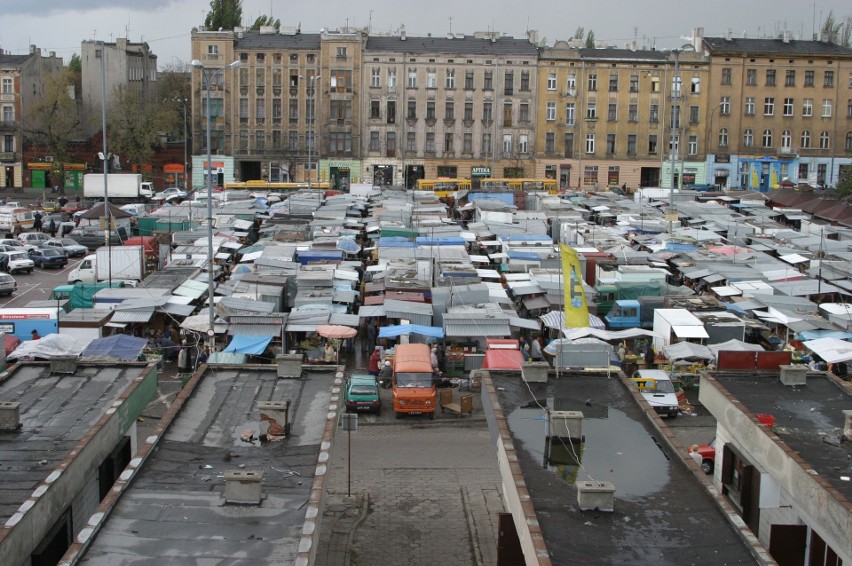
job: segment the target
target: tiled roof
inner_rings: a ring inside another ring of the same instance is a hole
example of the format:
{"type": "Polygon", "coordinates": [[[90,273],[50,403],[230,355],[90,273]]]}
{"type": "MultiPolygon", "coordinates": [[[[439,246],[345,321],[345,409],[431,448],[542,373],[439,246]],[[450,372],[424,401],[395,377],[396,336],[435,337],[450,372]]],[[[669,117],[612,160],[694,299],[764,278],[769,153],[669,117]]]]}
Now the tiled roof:
{"type": "Polygon", "coordinates": [[[271,34],[262,34],[258,31],[244,31],[242,37],[236,36],[235,49],[262,49],[266,48],[277,49],[292,49],[319,50],[321,45],[321,38],[320,34],[297,34],[293,35],[271,34]]]}
{"type": "Polygon", "coordinates": [[[809,40],[800,40],[792,39],[787,42],[780,38],[755,39],[749,38],[735,38],[727,39],[723,37],[704,37],[704,44],[707,50],[713,55],[726,54],[747,54],[751,55],[764,54],[776,54],[828,56],[847,56],[852,57],[852,50],[832,43],[809,40]]]}

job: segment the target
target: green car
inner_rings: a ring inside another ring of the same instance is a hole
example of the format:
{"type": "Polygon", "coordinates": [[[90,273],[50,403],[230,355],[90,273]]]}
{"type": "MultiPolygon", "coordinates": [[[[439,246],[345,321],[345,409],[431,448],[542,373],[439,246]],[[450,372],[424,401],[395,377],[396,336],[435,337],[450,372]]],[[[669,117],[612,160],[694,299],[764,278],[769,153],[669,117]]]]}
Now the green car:
{"type": "Polygon", "coordinates": [[[351,376],[346,386],[345,395],[345,406],[347,412],[373,411],[380,414],[381,406],[381,400],[378,385],[375,377],[367,374],[359,374],[351,376]]]}

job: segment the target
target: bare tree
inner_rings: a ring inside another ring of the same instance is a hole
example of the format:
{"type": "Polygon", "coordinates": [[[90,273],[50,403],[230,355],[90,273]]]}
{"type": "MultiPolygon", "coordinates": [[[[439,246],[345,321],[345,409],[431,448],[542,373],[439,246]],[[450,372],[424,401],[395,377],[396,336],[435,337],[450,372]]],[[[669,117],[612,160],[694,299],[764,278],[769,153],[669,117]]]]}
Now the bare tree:
{"type": "Polygon", "coordinates": [[[160,133],[163,129],[163,124],[167,122],[166,116],[169,111],[163,105],[154,103],[141,97],[135,89],[119,86],[114,91],[110,105],[109,126],[109,146],[115,154],[122,156],[127,162],[139,166],[150,163],[155,154],[155,150],[160,144],[160,133]]]}
{"type": "Polygon", "coordinates": [[[51,74],[46,81],[45,97],[27,109],[23,119],[24,135],[28,141],[47,155],[53,156],[54,172],[60,179],[64,178],[64,168],[70,157],[68,148],[72,141],[80,136],[79,106],[71,94],[74,90],[76,74],[68,69],[63,69],[51,74]]]}

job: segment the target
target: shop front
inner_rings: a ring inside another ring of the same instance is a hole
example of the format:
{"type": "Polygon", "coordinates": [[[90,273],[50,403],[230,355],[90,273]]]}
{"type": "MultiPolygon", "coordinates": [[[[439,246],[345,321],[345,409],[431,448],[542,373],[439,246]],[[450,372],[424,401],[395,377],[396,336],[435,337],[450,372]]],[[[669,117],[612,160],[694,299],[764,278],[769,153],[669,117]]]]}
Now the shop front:
{"type": "Polygon", "coordinates": [[[386,164],[378,164],[373,166],[372,175],[372,184],[375,186],[389,186],[394,184],[394,166],[386,164]]]}
{"type": "Polygon", "coordinates": [[[360,178],[359,173],[361,169],[361,162],[358,160],[320,160],[321,176],[323,181],[328,181],[331,189],[347,191],[351,184],[360,182],[360,178]]]}
{"type": "Polygon", "coordinates": [[[480,188],[481,183],[482,179],[492,177],[492,172],[490,167],[484,166],[475,166],[471,168],[471,175],[472,189],[476,190],[480,188]]]}
{"type": "Polygon", "coordinates": [[[663,163],[662,172],[662,177],[660,186],[664,188],[671,188],[673,182],[676,187],[687,189],[697,184],[705,184],[705,180],[707,175],[707,163],[703,162],[692,162],[688,161],[683,163],[675,162],[674,175],[672,173],[672,162],[667,162],[663,163]]]}
{"type": "Polygon", "coordinates": [[[45,189],[55,186],[68,190],[75,190],[82,189],[83,185],[83,176],[85,172],[85,165],[81,163],[66,163],[64,166],[64,175],[61,184],[59,180],[62,172],[57,163],[49,162],[32,162],[27,165],[30,178],[30,187],[45,189]]]}
{"type": "MultiPolygon", "coordinates": [[[[235,161],[233,157],[220,155],[213,155],[210,164],[210,168],[212,172],[212,185],[215,187],[223,187],[227,183],[235,182],[235,161]]],[[[208,164],[206,156],[201,156],[197,155],[192,157],[192,189],[200,189],[207,186],[208,164]]]]}

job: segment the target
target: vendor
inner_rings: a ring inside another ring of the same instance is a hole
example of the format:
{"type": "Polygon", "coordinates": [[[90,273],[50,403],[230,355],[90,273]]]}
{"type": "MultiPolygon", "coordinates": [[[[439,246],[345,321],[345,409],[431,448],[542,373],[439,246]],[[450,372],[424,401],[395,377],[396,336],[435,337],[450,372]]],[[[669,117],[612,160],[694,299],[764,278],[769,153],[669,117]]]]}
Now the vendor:
{"type": "Polygon", "coordinates": [[[378,376],[380,367],[381,359],[381,348],[378,346],[376,346],[369,360],[368,367],[368,373],[374,376],[378,376]]]}

